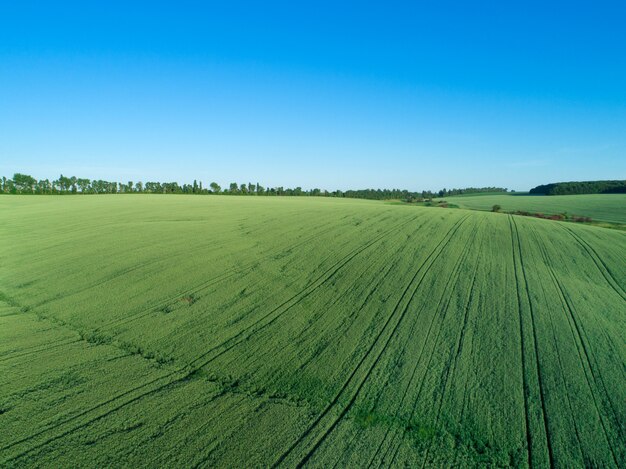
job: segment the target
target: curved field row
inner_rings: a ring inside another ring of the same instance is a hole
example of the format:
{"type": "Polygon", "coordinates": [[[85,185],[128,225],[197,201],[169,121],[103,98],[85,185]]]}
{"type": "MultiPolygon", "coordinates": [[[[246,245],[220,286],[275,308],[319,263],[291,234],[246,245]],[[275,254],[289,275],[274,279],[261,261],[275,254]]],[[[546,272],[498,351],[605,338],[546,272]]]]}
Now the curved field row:
{"type": "Polygon", "coordinates": [[[0,466],[183,466],[368,467],[407,466],[621,467],[626,465],[626,264],[626,234],[617,231],[500,214],[390,205],[359,200],[102,196],[100,197],[1,198],[0,254],[0,466]]]}

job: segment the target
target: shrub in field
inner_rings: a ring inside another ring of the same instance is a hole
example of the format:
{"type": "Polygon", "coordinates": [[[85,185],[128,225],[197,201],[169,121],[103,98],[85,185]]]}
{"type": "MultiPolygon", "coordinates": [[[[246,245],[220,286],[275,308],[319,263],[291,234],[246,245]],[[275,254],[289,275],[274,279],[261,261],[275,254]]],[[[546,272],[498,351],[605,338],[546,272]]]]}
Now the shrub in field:
{"type": "Polygon", "coordinates": [[[195,303],[196,302],[196,298],[194,294],[190,294],[182,296],[180,301],[188,305],[191,305],[195,303]]]}

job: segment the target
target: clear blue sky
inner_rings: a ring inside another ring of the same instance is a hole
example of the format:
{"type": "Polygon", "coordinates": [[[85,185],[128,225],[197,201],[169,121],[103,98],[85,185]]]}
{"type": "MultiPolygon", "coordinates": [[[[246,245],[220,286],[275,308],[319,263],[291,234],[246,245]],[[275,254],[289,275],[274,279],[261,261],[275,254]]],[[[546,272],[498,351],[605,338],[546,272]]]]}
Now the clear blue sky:
{"type": "Polygon", "coordinates": [[[238,182],[325,188],[401,187],[413,190],[492,185],[524,190],[541,183],[565,180],[626,178],[626,4],[622,2],[443,2],[214,2],[52,2],[0,2],[0,175],[27,172],[38,178],[56,178],[60,174],[115,180],[156,180],[238,182]]]}

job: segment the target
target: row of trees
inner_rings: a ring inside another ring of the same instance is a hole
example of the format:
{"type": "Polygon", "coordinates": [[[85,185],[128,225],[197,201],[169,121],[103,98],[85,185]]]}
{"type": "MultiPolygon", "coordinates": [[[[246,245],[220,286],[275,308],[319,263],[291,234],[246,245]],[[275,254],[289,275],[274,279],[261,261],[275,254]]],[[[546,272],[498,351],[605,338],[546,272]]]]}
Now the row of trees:
{"type": "Polygon", "coordinates": [[[243,195],[284,196],[317,196],[359,198],[365,199],[384,200],[395,199],[411,201],[469,193],[488,192],[506,192],[506,189],[489,187],[488,188],[444,189],[437,192],[427,191],[418,192],[396,189],[371,189],[342,191],[338,190],[330,192],[319,188],[304,190],[300,187],[293,188],[277,187],[264,187],[257,183],[240,184],[233,182],[227,188],[223,188],[215,182],[210,183],[208,188],[203,186],[201,181],[194,180],[193,184],[179,184],[175,182],[136,182],[130,181],[126,183],[101,180],[92,180],[73,176],[69,177],[62,175],[57,179],[51,181],[47,179],[38,180],[29,175],[17,173],[11,178],[2,177],[0,181],[0,193],[7,194],[108,194],[131,193],[180,194],[220,194],[243,195]]]}
{"type": "Polygon", "coordinates": [[[438,194],[439,197],[453,196],[466,194],[489,193],[504,193],[508,192],[508,188],[494,187],[487,187],[477,188],[472,187],[468,188],[463,188],[446,190],[445,188],[439,191],[438,194]]]}
{"type": "Polygon", "coordinates": [[[131,193],[180,194],[218,194],[291,195],[295,196],[304,195],[334,195],[320,189],[305,191],[299,186],[294,189],[282,187],[266,188],[257,183],[240,184],[236,183],[231,183],[228,188],[223,188],[216,182],[211,182],[208,188],[204,187],[201,181],[194,180],[193,184],[180,184],[176,182],[136,182],[130,181],[126,183],[101,180],[92,180],[73,176],[67,177],[61,174],[59,178],[54,180],[44,179],[38,180],[29,175],[17,173],[11,178],[1,177],[0,182],[0,192],[6,194],[108,194],[131,193]]]}
{"type": "Polygon", "coordinates": [[[591,181],[569,182],[554,183],[543,185],[539,185],[528,192],[535,195],[563,195],[586,194],[626,193],[626,180],[607,180],[605,181],[591,181]]]}
{"type": "Polygon", "coordinates": [[[193,185],[186,184],[179,186],[177,182],[171,183],[149,182],[144,184],[140,182],[134,183],[130,180],[126,183],[101,180],[92,180],[73,176],[67,177],[62,175],[56,180],[43,179],[38,180],[27,174],[15,173],[12,179],[4,177],[0,178],[0,192],[7,194],[105,194],[150,192],[157,193],[199,193],[204,189],[195,180],[193,185]]]}

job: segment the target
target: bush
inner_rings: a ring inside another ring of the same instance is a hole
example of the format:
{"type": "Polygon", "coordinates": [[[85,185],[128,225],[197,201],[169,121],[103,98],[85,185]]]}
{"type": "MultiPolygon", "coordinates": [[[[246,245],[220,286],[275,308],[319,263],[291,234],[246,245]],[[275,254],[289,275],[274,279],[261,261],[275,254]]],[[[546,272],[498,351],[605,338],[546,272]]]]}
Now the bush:
{"type": "Polygon", "coordinates": [[[496,204],[492,206],[492,212],[499,212],[501,210],[501,206],[497,204],[496,204]]]}

